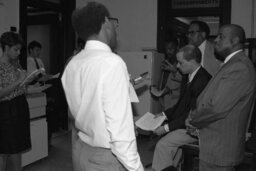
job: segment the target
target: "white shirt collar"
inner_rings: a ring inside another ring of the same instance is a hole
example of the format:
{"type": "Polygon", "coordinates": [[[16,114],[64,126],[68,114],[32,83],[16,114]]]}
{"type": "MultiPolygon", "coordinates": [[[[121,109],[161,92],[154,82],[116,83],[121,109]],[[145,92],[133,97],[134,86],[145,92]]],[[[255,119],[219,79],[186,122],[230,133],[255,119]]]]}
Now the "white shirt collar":
{"type": "Polygon", "coordinates": [[[110,52],[112,51],[110,47],[106,44],[100,41],[96,40],[88,40],[86,43],[85,48],[83,49],[88,50],[97,50],[102,49],[100,50],[110,51],[110,52]]]}
{"type": "Polygon", "coordinates": [[[200,68],[202,66],[199,66],[193,73],[189,74],[189,82],[191,83],[194,77],[200,68]]]}
{"type": "Polygon", "coordinates": [[[202,53],[204,52],[206,45],[206,40],[202,42],[198,48],[199,48],[202,53]]]}
{"type": "Polygon", "coordinates": [[[198,48],[200,49],[202,57],[201,58],[201,65],[204,66],[204,54],[206,46],[206,40],[202,42],[198,48]]]}
{"type": "Polygon", "coordinates": [[[225,63],[226,63],[236,54],[242,51],[242,49],[240,49],[236,51],[227,56],[224,62],[225,63]]]}

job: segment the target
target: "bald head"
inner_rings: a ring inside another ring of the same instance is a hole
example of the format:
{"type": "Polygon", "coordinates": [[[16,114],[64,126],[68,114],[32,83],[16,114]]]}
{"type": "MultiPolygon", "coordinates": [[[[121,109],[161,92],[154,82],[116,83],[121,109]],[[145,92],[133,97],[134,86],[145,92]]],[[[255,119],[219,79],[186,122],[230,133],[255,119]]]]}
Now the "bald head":
{"type": "Polygon", "coordinates": [[[201,56],[202,56],[201,52],[198,47],[188,44],[190,45],[187,45],[180,49],[179,52],[183,52],[184,54],[184,59],[188,60],[189,61],[193,59],[198,63],[202,62],[201,61],[201,56]]]}
{"type": "Polygon", "coordinates": [[[216,42],[215,46],[216,58],[222,61],[224,61],[227,56],[232,53],[238,50],[243,49],[246,37],[245,38],[245,33],[243,28],[241,26],[233,24],[227,24],[229,25],[225,25],[220,28],[219,33],[215,41],[216,42]]]}
{"type": "Polygon", "coordinates": [[[246,38],[244,29],[240,26],[235,24],[227,24],[229,25],[224,25],[223,28],[227,28],[230,29],[230,33],[232,38],[236,38],[235,37],[239,38],[238,43],[243,44],[245,43],[246,38]]]}

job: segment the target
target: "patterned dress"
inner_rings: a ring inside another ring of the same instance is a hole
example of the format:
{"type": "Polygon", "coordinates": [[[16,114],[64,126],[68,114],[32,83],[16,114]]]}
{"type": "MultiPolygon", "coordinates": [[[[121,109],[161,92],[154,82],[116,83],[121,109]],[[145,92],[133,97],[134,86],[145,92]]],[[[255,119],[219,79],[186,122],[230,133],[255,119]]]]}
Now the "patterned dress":
{"type": "MultiPolygon", "coordinates": [[[[16,89],[9,94],[1,98],[0,99],[0,154],[13,154],[20,153],[30,148],[31,148],[30,132],[30,128],[29,113],[28,105],[25,94],[26,92],[26,88],[27,87],[23,86],[16,89]]],[[[22,69],[18,63],[13,64],[9,64],[0,62],[0,90],[3,89],[12,84],[18,79],[18,69],[22,69]]]]}

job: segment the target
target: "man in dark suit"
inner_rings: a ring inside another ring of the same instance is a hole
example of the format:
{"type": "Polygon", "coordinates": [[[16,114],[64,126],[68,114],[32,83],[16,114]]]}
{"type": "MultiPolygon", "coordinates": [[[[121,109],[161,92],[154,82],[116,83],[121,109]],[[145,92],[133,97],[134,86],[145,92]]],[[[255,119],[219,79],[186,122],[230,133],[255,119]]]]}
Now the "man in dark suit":
{"type": "Polygon", "coordinates": [[[167,119],[168,123],[164,125],[157,128],[154,133],[158,135],[162,135],[168,133],[164,137],[160,139],[156,146],[154,154],[152,168],[159,171],[173,164],[173,158],[179,146],[188,143],[196,141],[195,137],[192,137],[186,133],[185,124],[185,120],[188,116],[190,110],[195,108],[196,100],[200,93],[204,89],[208,82],[211,78],[211,75],[200,65],[201,59],[201,52],[196,46],[192,45],[188,45],[183,48],[177,53],[177,58],[178,62],[177,66],[180,71],[184,74],[188,74],[188,82],[187,86],[178,103],[173,107],[157,115],[165,115],[167,119]]]}
{"type": "Polygon", "coordinates": [[[220,60],[225,62],[217,73],[211,80],[207,86],[198,98],[196,109],[191,112],[191,120],[186,120],[186,126],[192,125],[200,130],[199,140],[200,139],[199,147],[200,151],[199,156],[200,161],[199,164],[200,171],[233,171],[235,166],[239,164],[243,159],[244,154],[245,136],[248,119],[255,93],[255,70],[251,61],[243,52],[243,45],[245,41],[245,32],[241,26],[230,24],[221,27],[216,41],[215,51],[218,55],[220,60]]]}

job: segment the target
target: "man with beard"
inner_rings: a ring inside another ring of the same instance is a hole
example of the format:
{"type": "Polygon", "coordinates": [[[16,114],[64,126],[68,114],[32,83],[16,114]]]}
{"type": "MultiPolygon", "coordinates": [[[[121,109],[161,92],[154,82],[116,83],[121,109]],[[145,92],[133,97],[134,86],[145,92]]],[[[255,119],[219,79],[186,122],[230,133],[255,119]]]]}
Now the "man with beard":
{"type": "Polygon", "coordinates": [[[68,62],[62,77],[62,82],[69,107],[77,132],[72,138],[72,153],[74,169],[76,171],[94,170],[111,171],[122,171],[127,170],[140,171],[144,170],[139,157],[134,130],[133,118],[129,93],[129,77],[125,63],[119,56],[113,53],[111,49],[115,48],[116,42],[116,30],[118,20],[111,17],[105,6],[97,2],[89,2],[86,6],[75,11],[72,16],[72,24],[79,37],[86,41],[85,47],[68,62]]]}
{"type": "Polygon", "coordinates": [[[218,72],[211,80],[207,86],[198,98],[196,109],[191,112],[191,119],[186,119],[186,125],[195,127],[200,130],[199,141],[200,139],[199,147],[200,151],[199,156],[200,161],[199,166],[199,171],[233,171],[235,166],[239,164],[243,160],[244,154],[245,137],[247,124],[254,97],[255,89],[255,70],[251,61],[243,52],[243,47],[245,40],[245,33],[242,27],[234,24],[229,24],[221,27],[216,41],[215,52],[220,56],[224,63],[218,72]]]}
{"type": "Polygon", "coordinates": [[[188,32],[187,34],[188,40],[188,44],[191,44],[198,47],[200,50],[202,54],[202,58],[201,65],[213,76],[219,69],[221,62],[216,59],[214,53],[214,44],[209,41],[208,40],[210,32],[209,26],[204,22],[202,21],[192,21],[189,26],[188,32]]]}

